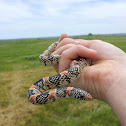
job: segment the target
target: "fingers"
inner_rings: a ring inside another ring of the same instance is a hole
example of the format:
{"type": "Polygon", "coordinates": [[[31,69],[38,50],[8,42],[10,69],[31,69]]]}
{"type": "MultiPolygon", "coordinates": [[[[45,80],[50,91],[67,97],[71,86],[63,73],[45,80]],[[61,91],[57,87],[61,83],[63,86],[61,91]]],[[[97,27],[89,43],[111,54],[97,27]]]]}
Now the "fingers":
{"type": "Polygon", "coordinates": [[[60,38],[59,41],[59,43],[56,49],[56,51],[55,51],[50,55],[60,54],[62,55],[60,61],[58,65],[54,66],[54,68],[58,71],[56,72],[60,72],[64,70],[69,68],[70,66],[70,64],[73,59],[77,59],[79,57],[89,58],[93,58],[96,57],[96,53],[97,53],[95,50],[87,48],[87,46],[88,48],[91,42],[88,40],[74,39],[76,40],[69,38],[68,39],[68,35],[64,33],[63,33],[60,38]]]}
{"type": "Polygon", "coordinates": [[[59,39],[59,42],[63,40],[64,38],[68,38],[68,35],[66,33],[62,33],[59,39]]]}
{"type": "Polygon", "coordinates": [[[63,38],[62,40],[60,39],[61,40],[59,44],[57,45],[56,50],[61,47],[68,44],[74,44],[74,40],[70,38],[63,38]]]}
{"type": "Polygon", "coordinates": [[[63,46],[66,46],[66,49],[70,47],[70,43],[71,44],[74,44],[72,45],[71,46],[78,45],[82,45],[86,47],[88,47],[88,41],[86,40],[81,40],[77,39],[79,40],[75,39],[76,40],[69,38],[62,38],[66,36],[63,35],[62,37],[62,34],[59,40],[61,40],[59,44],[57,45],[56,50],[56,51],[52,53],[52,55],[57,54],[61,54],[63,50],[62,49],[63,46]]]}
{"type": "Polygon", "coordinates": [[[61,37],[61,39],[59,40],[61,40],[56,49],[57,49],[67,44],[81,45],[82,45],[89,48],[92,42],[91,40],[87,40],[77,39],[65,38],[61,37]]]}
{"type": "MultiPolygon", "coordinates": [[[[81,45],[88,48],[88,47],[91,42],[88,41],[88,40],[74,39],[76,40],[69,38],[64,38],[63,41],[62,39],[58,45],[56,49],[51,55],[60,54],[62,54],[63,51],[72,47],[76,45],[81,45]]],[[[62,36],[61,34],[61,39],[63,38],[62,36]]]]}
{"type": "Polygon", "coordinates": [[[60,72],[64,70],[69,68],[70,66],[70,64],[73,59],[77,59],[79,57],[89,58],[93,58],[96,57],[96,53],[97,53],[95,50],[87,48],[90,42],[89,42],[86,40],[80,40],[78,39],[74,40],[70,38],[64,38],[69,36],[66,35],[68,34],[62,34],[59,40],[60,42],[57,47],[56,50],[57,51],[55,51],[50,55],[60,54],[62,55],[59,63],[57,71],[60,72]]]}
{"type": "Polygon", "coordinates": [[[53,52],[51,55],[55,55],[58,54],[62,55],[62,52],[76,45],[72,44],[67,44],[63,46],[62,46],[53,52]]]}
{"type": "Polygon", "coordinates": [[[77,59],[79,57],[89,58],[93,58],[96,57],[96,51],[85,47],[81,45],[77,45],[70,47],[70,48],[66,46],[62,47],[61,52],[62,50],[61,54],[62,56],[60,60],[59,67],[59,72],[63,71],[64,70],[69,68],[70,66],[70,64],[73,59],[77,59]]]}
{"type": "MultiPolygon", "coordinates": [[[[60,37],[58,42],[62,41],[64,38],[68,38],[68,35],[66,33],[62,33],[60,37]]],[[[59,71],[58,67],[59,69],[59,64],[54,64],[56,65],[53,65],[55,70],[56,70],[57,73],[60,73],[57,71],[59,71]]],[[[57,50],[57,47],[56,48],[57,50]]],[[[55,52],[55,54],[56,54],[56,53],[55,52]]],[[[53,54],[52,53],[52,55],[53,55],[53,54]]]]}

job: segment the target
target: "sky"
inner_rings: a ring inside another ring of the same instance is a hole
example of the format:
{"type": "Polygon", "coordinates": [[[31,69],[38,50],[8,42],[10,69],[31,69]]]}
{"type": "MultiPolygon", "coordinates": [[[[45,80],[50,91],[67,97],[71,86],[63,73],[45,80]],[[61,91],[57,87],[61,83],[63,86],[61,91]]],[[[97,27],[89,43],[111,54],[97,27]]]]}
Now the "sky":
{"type": "Polygon", "coordinates": [[[86,35],[90,33],[95,34],[103,34],[122,33],[126,33],[126,0],[0,0],[0,39],[6,39],[27,38],[32,38],[47,37],[60,36],[62,32],[63,33],[67,33],[69,35],[86,35]]]}

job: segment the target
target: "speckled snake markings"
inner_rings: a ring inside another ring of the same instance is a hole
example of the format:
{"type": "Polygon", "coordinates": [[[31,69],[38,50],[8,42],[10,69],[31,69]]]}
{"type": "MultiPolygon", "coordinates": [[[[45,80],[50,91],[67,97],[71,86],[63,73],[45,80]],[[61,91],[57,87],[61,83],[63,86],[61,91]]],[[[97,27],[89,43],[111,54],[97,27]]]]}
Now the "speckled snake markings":
{"type": "MultiPolygon", "coordinates": [[[[78,88],[70,87],[64,87],[75,80],[80,77],[81,72],[84,67],[91,65],[91,60],[89,59],[83,58],[80,58],[73,60],[71,64],[70,63],[70,68],[54,76],[46,77],[43,78],[37,81],[29,88],[28,93],[28,98],[31,103],[36,104],[44,104],[55,101],[59,99],[66,98],[71,98],[83,100],[88,100],[92,99],[92,96],[90,94],[83,90],[78,88]],[[57,89],[54,89],[47,92],[47,90],[57,87],[57,89]]],[[[56,47],[58,44],[58,42],[55,42],[50,45],[47,50],[42,53],[39,57],[41,63],[46,66],[48,65],[52,65],[58,63],[61,56],[62,55],[56,55],[50,56],[52,52],[54,52],[56,47]]]]}

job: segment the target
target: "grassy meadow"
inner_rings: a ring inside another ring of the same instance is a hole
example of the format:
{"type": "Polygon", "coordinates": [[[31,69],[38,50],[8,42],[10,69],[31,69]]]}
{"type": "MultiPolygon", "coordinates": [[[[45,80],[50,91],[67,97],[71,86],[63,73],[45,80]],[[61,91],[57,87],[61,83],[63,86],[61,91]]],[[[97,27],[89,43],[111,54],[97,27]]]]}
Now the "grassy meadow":
{"type": "MultiPolygon", "coordinates": [[[[50,104],[42,105],[37,106],[30,103],[27,98],[27,92],[29,87],[37,80],[43,77],[48,76],[55,75],[56,73],[51,66],[45,67],[41,65],[38,58],[41,53],[53,42],[57,41],[58,38],[43,39],[27,40],[4,41],[0,42],[0,126],[120,126],[119,122],[112,110],[107,104],[98,100],[86,101],[82,101],[70,99],[61,100],[54,102],[50,104]]],[[[75,37],[73,38],[90,39],[98,39],[109,42],[117,46],[122,49],[126,52],[126,36],[86,36],[82,37],[75,37]]]]}

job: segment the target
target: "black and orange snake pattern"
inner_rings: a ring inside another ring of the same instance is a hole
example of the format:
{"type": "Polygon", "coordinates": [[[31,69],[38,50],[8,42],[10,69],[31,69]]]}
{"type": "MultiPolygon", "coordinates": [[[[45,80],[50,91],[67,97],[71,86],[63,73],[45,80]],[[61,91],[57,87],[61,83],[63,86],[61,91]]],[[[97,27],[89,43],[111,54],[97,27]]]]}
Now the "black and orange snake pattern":
{"type": "MultiPolygon", "coordinates": [[[[83,90],[78,88],[70,87],[63,87],[69,84],[80,77],[81,72],[84,67],[91,65],[91,59],[82,58],[78,57],[80,58],[73,60],[71,64],[70,63],[70,68],[54,76],[46,77],[42,77],[44,78],[40,79],[37,81],[29,88],[28,93],[28,98],[31,103],[36,104],[44,104],[55,101],[59,99],[66,98],[71,98],[83,100],[88,100],[92,99],[92,96],[90,94],[83,90]],[[55,89],[48,91],[47,90],[57,87],[57,89],[55,89]]],[[[55,42],[50,45],[47,50],[42,53],[39,57],[41,64],[46,66],[48,65],[52,65],[58,63],[60,59],[61,55],[55,55],[51,56],[51,53],[55,51],[55,49],[58,44],[58,42],[55,42]]]]}

